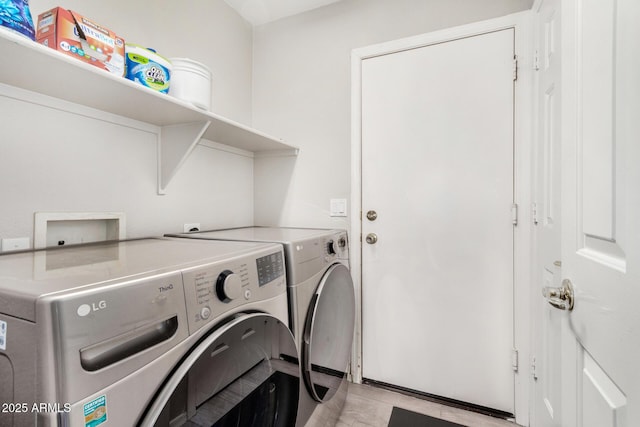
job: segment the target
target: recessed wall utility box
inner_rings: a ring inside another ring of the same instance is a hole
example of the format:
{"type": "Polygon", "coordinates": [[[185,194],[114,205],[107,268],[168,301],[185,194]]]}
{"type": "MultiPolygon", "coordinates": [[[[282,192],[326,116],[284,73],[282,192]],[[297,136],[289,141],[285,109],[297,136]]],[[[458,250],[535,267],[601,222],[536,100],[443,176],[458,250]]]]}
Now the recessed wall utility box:
{"type": "Polygon", "coordinates": [[[65,245],[125,239],[126,235],[125,214],[118,212],[99,212],[95,213],[79,212],[62,212],[56,213],[40,212],[35,214],[34,235],[34,248],[40,248],[65,245]]]}

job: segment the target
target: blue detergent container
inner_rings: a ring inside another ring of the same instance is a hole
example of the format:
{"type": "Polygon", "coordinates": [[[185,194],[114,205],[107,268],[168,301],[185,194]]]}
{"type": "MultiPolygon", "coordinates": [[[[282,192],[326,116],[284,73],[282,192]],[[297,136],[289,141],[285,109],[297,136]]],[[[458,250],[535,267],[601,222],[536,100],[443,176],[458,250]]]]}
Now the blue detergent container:
{"type": "Polygon", "coordinates": [[[30,12],[28,0],[0,0],[0,26],[16,32],[33,40],[35,40],[35,32],[31,12],[30,12]]]}
{"type": "Polygon", "coordinates": [[[152,49],[142,47],[134,44],[126,43],[125,47],[126,69],[126,78],[136,82],[144,86],[163,93],[168,93],[170,85],[170,77],[172,65],[170,61],[158,54],[152,49]]]}

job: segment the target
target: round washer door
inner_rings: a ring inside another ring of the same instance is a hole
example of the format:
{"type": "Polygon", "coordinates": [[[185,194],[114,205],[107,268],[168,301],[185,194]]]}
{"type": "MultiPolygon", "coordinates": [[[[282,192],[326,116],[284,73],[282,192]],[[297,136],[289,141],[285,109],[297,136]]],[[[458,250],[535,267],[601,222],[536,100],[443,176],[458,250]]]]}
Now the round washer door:
{"type": "Polygon", "coordinates": [[[296,361],[281,360],[280,354],[289,354],[297,348],[290,330],[276,318],[265,314],[254,313],[236,315],[197,343],[174,369],[158,391],[138,425],[159,427],[201,425],[221,427],[231,426],[258,427],[268,426],[289,427],[296,424],[300,387],[300,368],[296,361]]]}
{"type": "Polygon", "coordinates": [[[342,264],[336,263],[327,270],[317,288],[309,307],[305,326],[302,353],[303,374],[307,388],[315,400],[322,402],[330,400],[335,394],[346,377],[349,362],[352,350],[355,316],[355,299],[353,282],[348,268],[342,264]]]}

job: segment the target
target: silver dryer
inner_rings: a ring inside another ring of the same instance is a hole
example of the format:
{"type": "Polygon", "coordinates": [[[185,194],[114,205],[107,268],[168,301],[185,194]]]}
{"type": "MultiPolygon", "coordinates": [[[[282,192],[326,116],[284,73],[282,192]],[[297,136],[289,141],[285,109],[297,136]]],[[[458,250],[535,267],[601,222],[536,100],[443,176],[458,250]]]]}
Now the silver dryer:
{"type": "Polygon", "coordinates": [[[354,334],[355,310],[354,288],[349,269],[349,244],[346,230],[267,227],[245,227],[240,228],[179,234],[170,236],[188,238],[196,240],[221,240],[280,243],[284,247],[290,315],[290,326],[298,346],[298,355],[291,354],[291,360],[296,357],[300,360],[306,394],[301,392],[298,426],[335,425],[344,406],[347,390],[347,381],[354,334]]]}

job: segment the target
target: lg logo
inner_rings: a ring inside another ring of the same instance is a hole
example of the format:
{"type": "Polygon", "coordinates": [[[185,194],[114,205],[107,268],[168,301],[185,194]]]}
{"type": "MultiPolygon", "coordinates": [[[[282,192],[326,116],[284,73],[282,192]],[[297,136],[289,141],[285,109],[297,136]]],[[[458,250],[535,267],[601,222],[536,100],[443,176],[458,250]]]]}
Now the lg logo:
{"type": "Polygon", "coordinates": [[[90,304],[84,304],[78,307],[77,312],[78,316],[83,317],[84,317],[91,313],[91,312],[95,312],[106,308],[107,307],[106,300],[102,300],[96,303],[95,302],[90,304]]]}

